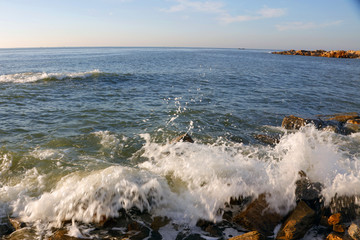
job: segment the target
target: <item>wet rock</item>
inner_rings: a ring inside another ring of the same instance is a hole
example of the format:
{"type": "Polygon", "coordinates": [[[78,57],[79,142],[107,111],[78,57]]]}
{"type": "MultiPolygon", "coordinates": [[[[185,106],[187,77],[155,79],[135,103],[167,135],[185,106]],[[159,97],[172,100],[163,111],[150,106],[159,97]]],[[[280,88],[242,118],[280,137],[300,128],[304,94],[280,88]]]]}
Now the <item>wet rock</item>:
{"type": "Polygon", "coordinates": [[[348,233],[350,237],[354,240],[360,240],[360,229],[359,225],[358,225],[354,223],[353,223],[349,226],[348,231],[348,233]]]}
{"type": "Polygon", "coordinates": [[[146,227],[135,221],[134,221],[128,224],[127,232],[128,230],[127,234],[130,236],[129,239],[134,240],[142,240],[148,238],[150,235],[150,230],[146,227]]]}
{"type": "Polygon", "coordinates": [[[14,228],[13,228],[10,222],[2,222],[4,223],[0,224],[0,236],[7,235],[11,233],[16,229],[14,228]]]}
{"type": "Polygon", "coordinates": [[[326,240],[351,240],[351,238],[346,235],[338,233],[333,233],[335,232],[331,233],[327,236],[326,240]]]}
{"type": "Polygon", "coordinates": [[[282,122],[282,127],[289,130],[297,130],[306,125],[306,120],[302,118],[294,116],[295,115],[285,116],[282,122]]]}
{"type": "Polygon", "coordinates": [[[333,225],[333,230],[334,232],[343,233],[345,232],[345,226],[341,224],[335,224],[337,225],[333,225]]]}
{"type": "Polygon", "coordinates": [[[328,219],[329,226],[330,225],[332,226],[338,224],[341,222],[341,213],[338,213],[331,215],[328,219]]]}
{"type": "Polygon", "coordinates": [[[315,209],[319,209],[320,205],[319,201],[321,197],[321,193],[322,187],[321,183],[317,182],[311,182],[304,171],[300,171],[299,174],[301,178],[297,181],[296,182],[296,187],[295,194],[297,202],[300,201],[304,201],[311,207],[315,209]]]}
{"type": "Polygon", "coordinates": [[[349,120],[353,120],[354,119],[359,118],[359,115],[355,112],[351,113],[348,113],[343,115],[341,114],[336,114],[332,117],[327,120],[332,120],[340,122],[345,122],[349,120]]]}
{"type": "MultiPolygon", "coordinates": [[[[11,240],[24,240],[24,239],[28,240],[32,240],[39,239],[39,236],[37,236],[35,231],[34,230],[34,229],[27,227],[25,227],[11,233],[6,239],[11,240]]],[[[50,238],[49,238],[50,240],[52,239],[50,238]]],[[[65,240],[67,239],[65,238],[64,238],[65,240]]]]}
{"type": "Polygon", "coordinates": [[[264,143],[272,145],[275,145],[280,142],[280,139],[276,137],[260,134],[256,134],[258,135],[254,135],[254,138],[264,143]]]}
{"type": "Polygon", "coordinates": [[[22,222],[18,219],[14,218],[10,218],[9,216],[9,221],[15,230],[19,230],[21,228],[26,227],[26,224],[22,222]]]}
{"type": "Polygon", "coordinates": [[[256,231],[251,231],[253,232],[250,232],[237,236],[231,238],[228,240],[265,240],[266,238],[265,236],[260,233],[256,231]]]}
{"type": "Polygon", "coordinates": [[[315,211],[310,208],[305,202],[301,201],[300,201],[294,210],[291,214],[286,220],[283,224],[278,233],[276,239],[298,239],[302,238],[311,227],[314,222],[316,218],[315,213],[315,211]]]}
{"type": "Polygon", "coordinates": [[[186,134],[183,134],[177,137],[172,140],[171,139],[171,143],[182,142],[180,141],[184,142],[187,142],[194,143],[193,139],[191,137],[188,133],[184,133],[186,134]]]}
{"type": "Polygon", "coordinates": [[[213,224],[208,226],[205,229],[205,231],[209,233],[211,237],[221,237],[223,234],[220,228],[217,226],[213,224]]]}
{"type": "Polygon", "coordinates": [[[276,225],[280,223],[282,216],[275,212],[269,209],[269,205],[266,200],[266,194],[261,194],[258,198],[248,205],[246,209],[241,213],[236,215],[233,219],[234,222],[248,230],[257,231],[267,236],[273,235],[273,231],[276,225]]]}
{"type": "Polygon", "coordinates": [[[170,219],[166,218],[168,217],[163,217],[157,216],[158,217],[154,217],[153,222],[151,224],[151,229],[158,231],[160,228],[166,225],[170,222],[170,219]]]}
{"type": "Polygon", "coordinates": [[[56,231],[53,235],[54,236],[49,237],[49,240],[78,240],[81,238],[72,237],[67,235],[68,233],[69,232],[65,229],[60,229],[56,231]]]}
{"type": "Polygon", "coordinates": [[[202,235],[198,234],[190,234],[190,235],[183,233],[179,233],[176,238],[175,240],[207,240],[204,238],[200,236],[202,235]]]}

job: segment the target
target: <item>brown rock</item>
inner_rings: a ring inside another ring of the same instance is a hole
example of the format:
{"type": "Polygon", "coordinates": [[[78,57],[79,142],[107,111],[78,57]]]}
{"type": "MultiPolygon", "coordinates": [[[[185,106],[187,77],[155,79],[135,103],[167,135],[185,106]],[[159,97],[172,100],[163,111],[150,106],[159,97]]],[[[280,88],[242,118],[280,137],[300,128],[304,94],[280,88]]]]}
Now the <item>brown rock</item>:
{"type": "Polygon", "coordinates": [[[354,240],[360,240],[360,229],[359,225],[352,223],[349,227],[348,229],[348,233],[350,237],[354,240]]]}
{"type": "Polygon", "coordinates": [[[353,113],[348,113],[343,115],[341,114],[337,114],[333,117],[332,117],[327,120],[332,120],[342,122],[346,122],[348,120],[355,119],[359,117],[357,113],[355,112],[351,112],[353,113]]]}
{"type": "Polygon", "coordinates": [[[276,239],[298,239],[302,238],[311,227],[314,222],[316,217],[315,215],[315,211],[308,207],[306,203],[302,201],[300,201],[294,210],[291,214],[283,224],[280,230],[277,235],[276,239]]]}
{"type": "Polygon", "coordinates": [[[49,240],[78,240],[81,238],[72,237],[67,235],[68,231],[64,229],[60,229],[56,231],[53,235],[53,236],[50,237],[49,240]]]}
{"type": "Polygon", "coordinates": [[[184,133],[186,134],[183,134],[175,138],[170,142],[173,143],[174,143],[182,141],[183,142],[187,142],[194,143],[193,139],[191,137],[188,133],[184,133]]]}
{"type": "Polygon", "coordinates": [[[166,218],[168,217],[163,217],[157,216],[158,217],[154,217],[153,222],[151,224],[151,229],[158,231],[160,228],[166,225],[170,222],[170,219],[166,218]]]}
{"type": "Polygon", "coordinates": [[[345,232],[345,228],[344,225],[340,224],[335,224],[337,225],[333,225],[333,230],[334,232],[343,233],[345,232]]]}
{"type": "Polygon", "coordinates": [[[9,218],[9,222],[11,223],[15,230],[19,230],[21,228],[26,227],[26,224],[22,222],[18,219],[14,218],[9,218]]]}
{"type": "Polygon", "coordinates": [[[286,129],[295,129],[297,130],[301,128],[299,127],[305,126],[306,122],[306,120],[302,118],[291,115],[286,117],[285,117],[282,122],[282,127],[284,127],[286,129]]]}
{"type": "MultiPolygon", "coordinates": [[[[10,234],[6,239],[11,240],[24,240],[24,239],[28,240],[32,240],[39,239],[39,238],[36,234],[35,230],[31,228],[27,227],[24,227],[10,234]]],[[[52,240],[50,237],[49,240],[52,240]]],[[[63,239],[67,240],[66,238],[63,239]]]]}
{"type": "Polygon", "coordinates": [[[360,123],[360,119],[358,118],[356,119],[351,119],[347,120],[347,123],[351,124],[355,124],[359,125],[360,123]]]}
{"type": "Polygon", "coordinates": [[[260,233],[256,231],[251,231],[253,232],[250,232],[237,236],[231,238],[228,240],[265,240],[266,238],[265,236],[260,233]]]}
{"type": "Polygon", "coordinates": [[[341,222],[341,213],[337,213],[332,215],[331,215],[328,220],[329,225],[331,225],[332,226],[337,224],[341,222]]]}
{"type": "Polygon", "coordinates": [[[256,139],[257,139],[262,142],[267,144],[274,145],[280,142],[279,138],[274,137],[266,135],[260,134],[258,134],[253,137],[256,139]]]}
{"type": "Polygon", "coordinates": [[[282,216],[274,212],[269,209],[269,205],[266,200],[266,194],[261,194],[258,198],[248,205],[248,207],[242,212],[234,217],[233,221],[239,225],[249,230],[257,231],[267,236],[273,235],[273,231],[276,225],[280,223],[282,216]]]}
{"type": "Polygon", "coordinates": [[[349,237],[343,234],[336,233],[332,232],[334,233],[330,233],[327,237],[326,240],[352,240],[349,237]]]}

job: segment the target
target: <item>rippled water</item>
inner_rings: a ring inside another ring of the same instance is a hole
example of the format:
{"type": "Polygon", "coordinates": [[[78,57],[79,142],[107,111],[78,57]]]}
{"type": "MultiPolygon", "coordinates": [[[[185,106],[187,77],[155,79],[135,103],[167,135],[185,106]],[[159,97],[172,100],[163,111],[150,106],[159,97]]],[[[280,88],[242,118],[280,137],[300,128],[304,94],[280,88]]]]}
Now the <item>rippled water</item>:
{"type": "Polygon", "coordinates": [[[304,117],[313,117],[341,112],[360,112],[360,60],[272,55],[269,50],[170,48],[47,48],[41,49],[0,49],[0,213],[4,218],[10,214],[32,224],[41,222],[43,228],[58,226],[66,219],[85,223],[93,221],[95,216],[117,216],[119,209],[135,207],[149,210],[151,214],[167,216],[177,222],[192,225],[200,218],[218,222],[220,216],[218,211],[232,196],[256,196],[264,192],[274,193],[272,199],[268,199],[274,209],[285,214],[295,205],[294,188],[298,170],[305,170],[311,180],[320,182],[325,186],[322,193],[328,201],[336,194],[360,194],[359,134],[344,136],[327,132],[320,132],[309,126],[296,133],[288,133],[280,127],[283,116],[291,114],[304,117]],[[253,137],[259,133],[283,136],[276,147],[264,145],[253,137]],[[195,144],[185,143],[171,144],[169,140],[186,131],[195,139],[195,144]]]}

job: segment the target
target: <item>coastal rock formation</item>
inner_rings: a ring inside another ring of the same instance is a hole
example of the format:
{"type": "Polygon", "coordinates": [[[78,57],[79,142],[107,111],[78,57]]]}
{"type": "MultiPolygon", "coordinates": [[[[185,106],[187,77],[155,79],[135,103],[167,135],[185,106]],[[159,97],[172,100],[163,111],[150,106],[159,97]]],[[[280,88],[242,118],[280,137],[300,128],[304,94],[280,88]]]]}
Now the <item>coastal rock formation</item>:
{"type": "Polygon", "coordinates": [[[289,51],[272,52],[272,54],[291,55],[311,56],[325,57],[336,58],[360,58],[360,51],[348,50],[349,51],[339,50],[328,51],[322,50],[309,51],[307,50],[287,50],[289,51]]]}
{"type": "Polygon", "coordinates": [[[292,213],[287,219],[282,226],[280,230],[277,235],[276,239],[299,239],[303,237],[306,233],[312,226],[312,225],[315,221],[315,211],[310,208],[305,202],[301,201],[300,201],[292,213]]]}
{"type": "Polygon", "coordinates": [[[230,238],[229,240],[265,240],[266,238],[260,233],[256,231],[251,231],[253,232],[249,232],[235,237],[230,238]]]}
{"type": "Polygon", "coordinates": [[[234,222],[243,227],[249,230],[253,231],[257,231],[267,236],[273,235],[273,231],[276,225],[280,223],[283,217],[275,212],[274,212],[269,209],[269,205],[266,200],[266,195],[262,194],[255,200],[242,212],[234,217],[234,222]]]}
{"type": "Polygon", "coordinates": [[[297,130],[304,126],[308,124],[313,124],[317,129],[327,131],[331,131],[336,133],[345,134],[345,135],[360,131],[360,117],[358,113],[348,113],[346,114],[339,114],[323,116],[318,116],[318,119],[308,119],[297,117],[292,115],[284,117],[282,123],[282,127],[289,130],[297,130]]]}

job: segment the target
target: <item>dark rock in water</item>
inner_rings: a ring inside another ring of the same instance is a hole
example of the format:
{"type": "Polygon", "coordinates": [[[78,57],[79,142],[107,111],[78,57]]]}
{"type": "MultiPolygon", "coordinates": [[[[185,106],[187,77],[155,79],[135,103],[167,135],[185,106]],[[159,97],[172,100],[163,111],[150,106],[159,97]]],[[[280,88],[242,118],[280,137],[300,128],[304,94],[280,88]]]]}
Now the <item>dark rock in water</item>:
{"type": "Polygon", "coordinates": [[[294,210],[291,214],[286,220],[283,224],[280,230],[277,235],[276,239],[298,239],[302,238],[311,227],[314,222],[316,217],[315,215],[315,211],[310,208],[305,202],[301,201],[300,201],[294,210]]]}
{"type": "Polygon", "coordinates": [[[253,232],[249,232],[235,237],[233,237],[228,240],[264,240],[267,238],[260,233],[256,231],[251,231],[253,232]]]}
{"type": "Polygon", "coordinates": [[[274,212],[269,209],[269,205],[266,200],[266,194],[261,194],[258,198],[248,205],[248,207],[242,212],[234,217],[233,221],[239,225],[249,230],[257,231],[267,236],[273,235],[273,231],[276,225],[277,225],[281,222],[282,216],[274,212]]]}
{"type": "Polygon", "coordinates": [[[200,234],[190,234],[190,235],[183,233],[179,233],[176,238],[175,240],[207,240],[203,238],[202,238],[200,234]]]}
{"type": "Polygon", "coordinates": [[[308,205],[314,209],[319,210],[320,208],[321,193],[322,187],[321,183],[317,182],[311,182],[310,180],[303,171],[300,171],[299,174],[301,177],[301,179],[295,182],[296,186],[295,194],[297,202],[299,201],[303,201],[307,203],[308,205]]]}
{"type": "Polygon", "coordinates": [[[332,120],[340,122],[346,122],[346,121],[359,118],[359,117],[358,113],[354,112],[350,112],[352,113],[339,114],[335,114],[331,116],[326,120],[332,120]]]}
{"type": "Polygon", "coordinates": [[[205,231],[209,233],[211,237],[221,237],[223,234],[220,228],[217,226],[213,224],[208,226],[205,229],[205,231]]]}
{"type": "Polygon", "coordinates": [[[349,226],[348,231],[348,233],[350,237],[354,240],[360,240],[360,229],[359,225],[358,225],[354,223],[353,223],[349,226]]]}
{"type": "Polygon", "coordinates": [[[276,137],[260,134],[258,134],[254,136],[254,138],[262,142],[267,144],[274,145],[278,143],[279,143],[280,139],[276,137]]]}
{"type": "Polygon", "coordinates": [[[345,226],[341,224],[335,224],[337,225],[333,225],[333,230],[334,232],[343,233],[345,232],[345,226]]]}
{"type": "Polygon", "coordinates": [[[174,143],[182,141],[183,142],[187,142],[194,143],[193,139],[191,137],[188,133],[184,133],[186,134],[183,134],[175,138],[170,142],[173,143],[174,143]]]}
{"type": "MultiPolygon", "coordinates": [[[[11,233],[15,230],[16,230],[16,228],[12,226],[11,221],[10,223],[10,218],[9,220],[8,218],[9,222],[3,222],[0,226],[0,236],[7,235],[11,233]]],[[[3,221],[7,219],[2,219],[3,221]]]]}

